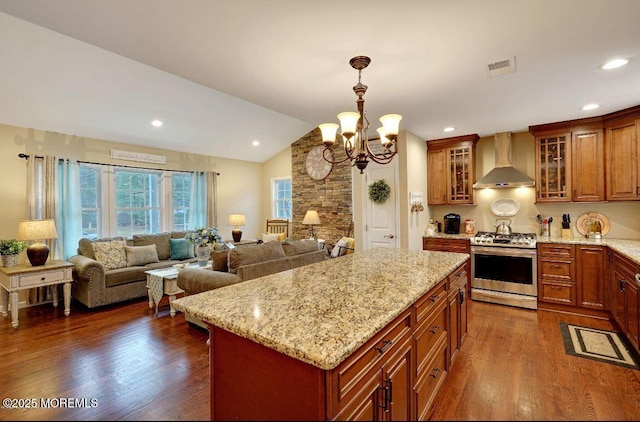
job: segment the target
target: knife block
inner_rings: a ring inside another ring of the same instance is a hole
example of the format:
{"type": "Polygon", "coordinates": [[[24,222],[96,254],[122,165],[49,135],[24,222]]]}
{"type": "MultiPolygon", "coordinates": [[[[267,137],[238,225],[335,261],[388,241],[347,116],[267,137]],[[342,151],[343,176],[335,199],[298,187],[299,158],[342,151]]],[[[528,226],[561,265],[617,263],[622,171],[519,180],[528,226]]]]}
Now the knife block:
{"type": "Polygon", "coordinates": [[[561,231],[561,237],[564,238],[572,238],[573,236],[572,229],[570,228],[562,228],[561,231]]]}

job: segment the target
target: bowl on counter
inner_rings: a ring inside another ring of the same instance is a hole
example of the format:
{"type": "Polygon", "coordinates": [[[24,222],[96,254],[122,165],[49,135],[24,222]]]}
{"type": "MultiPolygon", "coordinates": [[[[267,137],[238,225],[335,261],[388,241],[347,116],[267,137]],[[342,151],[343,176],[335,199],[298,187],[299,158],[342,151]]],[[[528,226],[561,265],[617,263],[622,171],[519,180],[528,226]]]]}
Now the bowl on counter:
{"type": "Polygon", "coordinates": [[[180,271],[186,267],[186,264],[184,263],[179,263],[172,265],[179,271],[180,271]]]}

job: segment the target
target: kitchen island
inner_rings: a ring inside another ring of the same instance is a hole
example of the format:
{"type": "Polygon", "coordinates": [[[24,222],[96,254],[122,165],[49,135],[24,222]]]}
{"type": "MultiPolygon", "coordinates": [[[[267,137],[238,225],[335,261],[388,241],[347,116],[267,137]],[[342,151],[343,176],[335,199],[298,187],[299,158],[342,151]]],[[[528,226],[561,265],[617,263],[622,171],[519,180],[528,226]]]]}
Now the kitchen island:
{"type": "Polygon", "coordinates": [[[210,333],[211,419],[327,419],[366,416],[380,408],[387,413],[393,410],[399,418],[413,419],[422,414],[419,401],[429,404],[448,368],[448,359],[442,361],[448,352],[448,302],[446,296],[451,274],[467,277],[465,269],[469,254],[379,248],[317,263],[176,300],[175,309],[190,313],[208,324],[210,333]],[[442,363],[431,374],[423,374],[432,362],[442,363]],[[397,377],[393,387],[390,381],[401,366],[403,377],[397,377]],[[432,328],[432,336],[423,335],[427,328],[432,328]]]}

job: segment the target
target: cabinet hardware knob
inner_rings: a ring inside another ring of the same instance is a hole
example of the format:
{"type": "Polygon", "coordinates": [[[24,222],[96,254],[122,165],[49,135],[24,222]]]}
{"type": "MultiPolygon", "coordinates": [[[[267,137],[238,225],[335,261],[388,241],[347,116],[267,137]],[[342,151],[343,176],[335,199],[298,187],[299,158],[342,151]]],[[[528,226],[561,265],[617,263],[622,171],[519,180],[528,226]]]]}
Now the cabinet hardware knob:
{"type": "Polygon", "coordinates": [[[430,296],[430,300],[434,303],[441,297],[439,295],[435,295],[431,297],[430,296]]]}
{"type": "Polygon", "coordinates": [[[435,334],[440,328],[440,326],[436,325],[434,326],[433,326],[431,330],[429,330],[430,333],[435,334]]]}
{"type": "Polygon", "coordinates": [[[459,294],[460,301],[460,305],[464,304],[465,296],[465,295],[464,291],[460,291],[459,294]]]}

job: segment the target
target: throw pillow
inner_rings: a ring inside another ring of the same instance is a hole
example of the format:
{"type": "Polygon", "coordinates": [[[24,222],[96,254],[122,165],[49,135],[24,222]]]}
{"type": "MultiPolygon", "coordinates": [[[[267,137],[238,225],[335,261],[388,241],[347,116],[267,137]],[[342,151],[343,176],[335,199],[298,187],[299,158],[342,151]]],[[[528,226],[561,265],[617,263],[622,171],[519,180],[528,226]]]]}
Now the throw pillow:
{"type": "Polygon", "coordinates": [[[262,241],[266,243],[266,242],[273,241],[280,241],[280,234],[274,233],[275,234],[267,233],[263,233],[262,236],[262,241]]]}
{"type": "Polygon", "coordinates": [[[228,272],[228,261],[229,249],[225,250],[215,250],[211,252],[212,264],[212,270],[224,272],[228,272]]]}
{"type": "Polygon", "coordinates": [[[333,249],[331,253],[331,257],[334,258],[344,255],[346,250],[347,245],[347,241],[344,238],[339,240],[333,249]]]}
{"type": "Polygon", "coordinates": [[[194,258],[194,246],[190,243],[188,239],[184,238],[170,238],[170,248],[171,252],[170,259],[173,260],[182,260],[192,258],[194,258]]]}
{"type": "Polygon", "coordinates": [[[284,242],[286,239],[286,233],[282,232],[284,233],[280,233],[279,236],[278,240],[282,242],[284,242]]]}
{"type": "Polygon", "coordinates": [[[126,254],[127,266],[142,266],[151,263],[159,262],[156,245],[152,243],[151,245],[141,246],[126,246],[124,247],[126,254]]]}
{"type": "Polygon", "coordinates": [[[93,242],[92,247],[97,261],[102,263],[106,270],[108,270],[127,267],[127,263],[125,250],[126,242],[125,240],[111,240],[113,241],[97,242],[93,242]]]}

